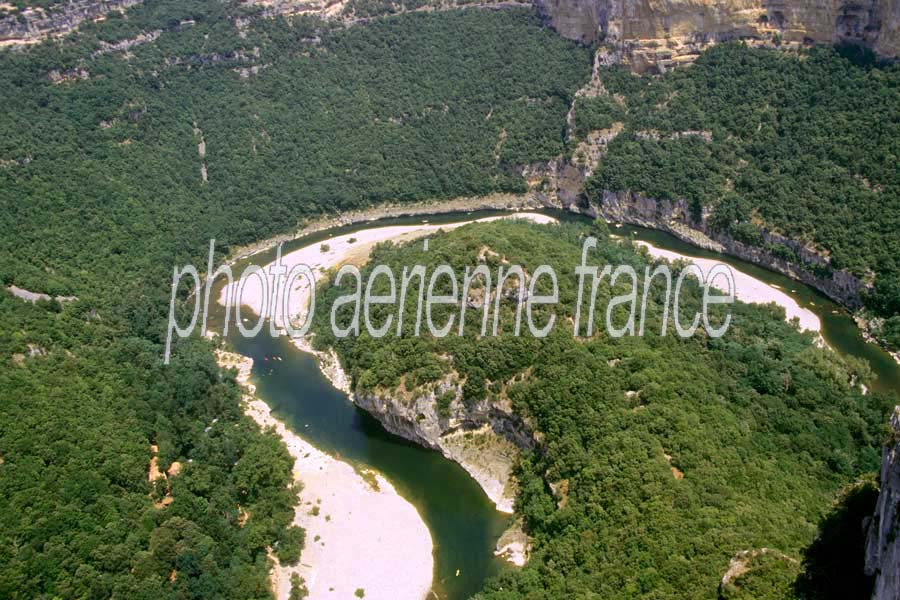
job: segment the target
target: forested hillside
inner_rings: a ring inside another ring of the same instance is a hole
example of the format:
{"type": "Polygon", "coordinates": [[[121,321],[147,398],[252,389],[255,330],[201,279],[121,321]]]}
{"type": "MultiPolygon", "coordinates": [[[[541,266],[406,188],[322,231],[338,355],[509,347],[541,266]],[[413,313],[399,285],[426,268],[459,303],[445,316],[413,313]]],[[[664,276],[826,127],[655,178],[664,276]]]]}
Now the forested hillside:
{"type": "Polygon", "coordinates": [[[625,123],[624,131],[612,142],[587,185],[588,196],[600,203],[603,190],[634,190],[658,199],[689,199],[698,216],[702,207],[711,208],[713,226],[741,241],[765,248],[776,256],[803,264],[790,247],[765,242],[761,228],[798,240],[830,261],[829,265],[809,268],[846,270],[875,285],[874,293],[864,300],[870,309],[883,317],[893,317],[886,325],[885,337],[900,330],[900,174],[900,66],[875,64],[867,55],[817,47],[800,55],[727,44],[706,51],[691,68],[672,71],[661,77],[638,77],[619,67],[604,69],[600,76],[609,92],[622,102],[609,105],[602,113],[625,123]]]}
{"type": "Polygon", "coordinates": [[[218,260],[233,246],[294,229],[301,219],[383,201],[443,197],[522,188],[514,165],[560,153],[568,100],[589,72],[589,53],[543,29],[528,11],[411,15],[348,30],[308,20],[263,19],[237,2],[153,0],[57,41],[0,55],[0,314],[0,595],[5,598],[267,598],[268,546],[284,561],[297,560],[304,532],[288,528],[296,491],[287,490],[292,462],[278,438],[263,434],[241,414],[237,386],[216,368],[209,343],[192,339],[178,345],[168,368],[161,365],[172,268],[179,263],[205,264],[210,237],[218,239],[218,260]],[[78,296],[78,301],[28,303],[4,291],[11,283],[36,292],[78,296]],[[158,447],[155,475],[151,445],[158,447]]]}
{"type": "MultiPolygon", "coordinates": [[[[0,50],[0,424],[0,598],[267,598],[268,549],[287,563],[298,559],[304,531],[288,527],[298,489],[289,489],[291,460],[282,444],[243,416],[234,379],[216,368],[210,343],[197,338],[179,342],[168,367],[161,365],[172,267],[189,262],[204,266],[210,238],[217,239],[217,262],[237,246],[296,229],[305,219],[386,202],[525,191],[522,166],[567,154],[566,113],[590,74],[591,51],[560,38],[528,10],[465,10],[401,15],[349,27],[305,17],[272,17],[237,0],[150,0],[64,37],[18,51],[0,50]],[[27,302],[6,293],[9,285],[77,300],[27,302]]],[[[849,380],[866,380],[865,367],[842,360],[785,324],[776,311],[739,305],[728,338],[575,339],[560,325],[550,338],[352,340],[337,342],[322,331],[318,344],[336,344],[357,385],[370,389],[427,386],[451,371],[461,377],[465,402],[503,395],[545,435],[544,448],[522,461],[518,506],[536,543],[530,566],[490,583],[484,598],[715,597],[719,579],[737,551],[775,548],[727,594],[778,598],[819,553],[807,550],[841,488],[876,467],[886,398],[862,396],[849,380]]],[[[760,223],[808,241],[831,256],[835,267],[878,276],[870,307],[886,317],[898,313],[898,69],[855,66],[826,50],[795,57],[721,46],[688,69],[650,80],[611,68],[602,77],[613,98],[578,102],[576,135],[625,121],[588,189],[631,188],[714,207],[720,226],[739,238],[760,223]],[[688,128],[711,132],[711,141],[665,136],[688,128]]],[[[375,261],[471,264],[485,244],[514,262],[557,266],[565,300],[573,300],[571,268],[578,260],[584,229],[494,224],[435,238],[432,250],[380,248],[375,261]]],[[[418,3],[359,0],[350,4],[355,16],[378,15],[418,3]]],[[[600,257],[642,266],[647,259],[604,237],[600,257]]],[[[900,316],[886,323],[900,337],[900,316]]]]}
{"type": "MultiPolygon", "coordinates": [[[[421,244],[379,247],[364,272],[364,279],[376,265],[388,265],[398,277],[404,265],[422,264],[431,274],[438,264],[449,264],[457,274],[484,261],[495,276],[498,265],[518,265],[533,274],[539,264],[549,264],[559,275],[559,305],[538,307],[534,319],[542,325],[554,311],[558,317],[550,336],[542,340],[529,334],[513,337],[515,294],[503,294],[500,335],[480,337],[480,309],[467,316],[465,335],[439,339],[404,328],[404,335],[373,339],[364,328],[361,337],[334,338],[329,320],[335,298],[352,292],[352,281],[320,288],[316,344],[336,348],[359,393],[411,398],[437,389],[435,402],[507,402],[539,432],[539,449],[525,456],[518,471],[521,487],[516,506],[536,540],[529,566],[490,582],[482,599],[555,598],[718,598],[720,580],[739,551],[758,551],[748,571],[721,590],[729,598],[792,598],[795,583],[822,592],[819,575],[839,569],[840,582],[816,597],[865,597],[866,580],[862,575],[862,512],[857,511],[844,532],[811,549],[818,527],[845,487],[863,474],[877,470],[883,423],[891,398],[866,396],[851,382],[868,377],[865,365],[848,362],[784,321],[781,309],[736,303],[730,328],[723,338],[659,336],[664,292],[661,278],[653,279],[644,337],[611,338],[605,331],[581,340],[571,335],[582,241],[590,233],[600,236],[600,245],[588,264],[632,265],[641,273],[650,260],[629,243],[609,238],[604,226],[545,226],[499,222],[467,226],[432,238],[426,252],[421,244]],[[440,392],[449,382],[456,387],[448,399],[440,392]]],[[[610,289],[608,277],[599,286],[596,319],[602,324],[609,298],[627,292],[631,282],[610,289]]],[[[691,315],[702,301],[699,287],[692,284],[682,305],[691,315]]],[[[374,328],[397,310],[390,304],[372,307],[374,328]]],[[[404,323],[415,322],[415,286],[404,309],[404,323]]],[[[441,325],[457,307],[437,307],[433,321],[441,325]]],[[[388,279],[377,278],[371,296],[388,294],[388,279]]],[[[452,294],[448,278],[439,278],[434,294],[452,294]]],[[[345,324],[354,306],[345,304],[337,312],[337,323],[345,324]]]]}
{"type": "Polygon", "coordinates": [[[301,218],[388,201],[446,197],[525,189],[512,167],[563,152],[563,125],[570,98],[589,73],[589,53],[545,29],[526,11],[464,11],[399,17],[345,30],[306,20],[258,19],[238,31],[231,15],[240,9],[214,2],[152,2],[128,12],[128,20],[110,19],[56,45],[0,55],[0,92],[4,111],[0,126],[0,215],[4,229],[18,232],[2,238],[0,249],[12,258],[1,266],[3,280],[52,294],[105,287],[102,277],[87,282],[84,273],[144,270],[140,278],[169,272],[176,256],[201,255],[213,236],[223,249],[295,228],[301,218]],[[162,29],[158,39],[117,52],[106,46],[162,29]]]}
{"type": "Polygon", "coordinates": [[[55,302],[29,304],[2,291],[0,301],[4,321],[0,336],[0,517],[0,596],[7,598],[173,598],[196,597],[248,599],[268,597],[266,548],[272,546],[285,561],[296,560],[303,542],[302,530],[289,529],[297,492],[289,488],[293,461],[278,437],[260,434],[255,424],[240,411],[238,390],[231,379],[222,377],[207,347],[199,343],[184,344],[170,367],[161,366],[160,348],[133,327],[117,323],[104,310],[92,315],[89,306],[79,301],[61,310],[55,302]],[[153,455],[159,472],[151,483],[153,455]]]}

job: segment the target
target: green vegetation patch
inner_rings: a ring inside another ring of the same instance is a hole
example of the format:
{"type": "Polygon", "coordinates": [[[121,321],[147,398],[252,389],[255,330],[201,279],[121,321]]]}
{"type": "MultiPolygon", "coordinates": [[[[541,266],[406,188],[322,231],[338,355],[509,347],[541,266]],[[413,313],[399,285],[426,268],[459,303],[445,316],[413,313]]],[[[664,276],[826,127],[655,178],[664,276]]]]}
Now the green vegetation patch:
{"type": "Polygon", "coordinates": [[[574,93],[590,75],[590,52],[544,28],[529,10],[463,10],[432,14],[411,14],[346,29],[311,19],[256,19],[239,36],[233,18],[239,7],[198,2],[161,2],[131,8],[128,18],[90,25],[58,46],[46,44],[20,53],[0,52],[0,228],[16,234],[2,236],[0,277],[28,289],[70,294],[111,288],[106,279],[151,279],[160,290],[175,260],[203,259],[211,237],[221,251],[293,229],[303,219],[378,203],[525,191],[516,167],[564,153],[565,116],[574,93]],[[131,47],[129,60],[122,51],[103,52],[106,45],[161,29],[157,40],[131,47]],[[53,83],[47,73],[84,69],[89,78],[53,83]]]}
{"type": "Polygon", "coordinates": [[[551,33],[528,11],[468,11],[403,17],[347,29],[311,19],[264,19],[238,1],[164,0],[133,6],[124,17],[113,11],[103,23],[84,23],[75,34],[19,52],[0,51],[0,284],[81,298],[62,308],[51,302],[32,306],[0,290],[0,459],[0,598],[267,598],[267,546],[286,563],[298,559],[305,532],[289,527],[296,498],[290,487],[292,462],[282,443],[241,415],[237,385],[215,367],[209,345],[192,339],[178,343],[172,365],[160,365],[172,266],[205,263],[210,238],[217,239],[217,263],[230,248],[295,228],[302,219],[376,203],[523,190],[515,166],[561,152],[567,103],[590,71],[589,52],[551,33]],[[158,445],[161,469],[178,460],[183,471],[166,482],[147,483],[152,443],[158,445]]]}
{"type": "MultiPolygon", "coordinates": [[[[660,277],[651,284],[644,337],[611,338],[604,333],[578,340],[571,335],[579,264],[584,237],[593,232],[601,241],[589,264],[632,265],[640,274],[652,261],[629,242],[610,239],[604,226],[546,226],[507,222],[473,224],[431,238],[426,251],[421,243],[378,246],[363,276],[382,263],[401,274],[403,266],[422,264],[429,273],[444,262],[460,273],[479,264],[479,255],[492,266],[503,260],[532,272],[545,263],[558,273],[560,304],[535,307],[535,320],[543,324],[553,312],[558,322],[546,339],[511,335],[516,301],[509,297],[501,301],[501,335],[481,337],[479,310],[467,316],[463,336],[431,337],[423,326],[422,336],[402,336],[333,338],[329,316],[333,300],[350,292],[353,285],[320,286],[316,326],[318,346],[334,346],[360,392],[409,396],[437,390],[451,381],[462,388],[463,401],[507,401],[544,435],[541,449],[524,457],[517,471],[521,489],[515,506],[536,542],[532,558],[523,570],[502,574],[478,597],[488,599],[586,597],[717,598],[721,579],[737,552],[772,547],[790,559],[755,568],[738,582],[743,590],[783,590],[793,581],[820,523],[840,489],[861,473],[878,470],[883,421],[891,399],[862,395],[850,382],[854,375],[867,379],[867,368],[816,345],[811,333],[802,333],[784,321],[784,312],[771,306],[734,304],[729,332],[719,340],[700,333],[688,339],[659,335],[665,293],[660,277]],[[565,497],[555,495],[550,485],[567,490],[565,497]]],[[[700,288],[688,279],[682,297],[683,314],[692,314],[702,301],[700,288]]],[[[603,321],[609,298],[625,292],[609,288],[607,277],[599,286],[596,318],[603,321]]],[[[379,325],[395,307],[373,307],[372,322],[379,325]]],[[[414,291],[403,311],[403,320],[415,320],[414,291]]],[[[372,293],[386,293],[387,277],[377,278],[372,293]]],[[[440,325],[457,306],[432,316],[440,325]]],[[[340,324],[351,310],[345,305],[337,310],[340,324]]],[[[434,294],[450,293],[444,277],[434,294]]],[[[442,409],[446,400],[439,394],[435,400],[442,409]]]]}
{"type": "Polygon", "coordinates": [[[116,324],[107,312],[91,318],[89,306],[77,301],[63,310],[51,303],[32,305],[1,291],[0,306],[4,319],[0,340],[0,597],[17,598],[260,598],[268,596],[266,547],[274,546],[285,561],[297,560],[303,543],[303,530],[291,525],[297,493],[290,488],[293,460],[277,435],[262,432],[239,408],[240,393],[232,377],[217,370],[208,345],[193,339],[182,344],[171,366],[161,366],[161,346],[116,324]],[[177,460],[182,467],[149,483],[153,443],[159,470],[164,472],[177,460]]]}
{"type": "MultiPolygon", "coordinates": [[[[619,67],[602,69],[601,78],[610,93],[623,95],[627,109],[625,130],[615,139],[588,184],[588,195],[599,203],[603,190],[634,190],[659,199],[689,199],[698,216],[700,207],[713,208],[713,225],[740,240],[759,246],[767,246],[759,233],[759,225],[805,243],[831,257],[831,268],[848,270],[867,280],[875,273],[875,293],[866,303],[885,317],[900,313],[900,174],[900,66],[856,64],[836,50],[816,48],[798,55],[725,43],[703,53],[692,67],[676,70],[659,77],[638,77],[619,67]]],[[[797,260],[790,250],[780,258],[797,260]]]]}

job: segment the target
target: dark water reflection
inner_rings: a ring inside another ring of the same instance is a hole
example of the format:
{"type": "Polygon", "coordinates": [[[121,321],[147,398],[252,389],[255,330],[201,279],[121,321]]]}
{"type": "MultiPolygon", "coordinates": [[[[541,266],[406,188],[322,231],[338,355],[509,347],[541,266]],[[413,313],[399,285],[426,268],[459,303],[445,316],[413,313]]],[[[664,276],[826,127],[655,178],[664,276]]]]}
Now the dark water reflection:
{"type": "MultiPolygon", "coordinates": [[[[273,339],[264,333],[251,340],[231,334],[228,339],[235,351],[254,358],[254,378],[259,396],[270,405],[277,416],[314,445],[341,458],[379,471],[417,508],[432,533],[434,543],[436,589],[443,598],[462,599],[477,591],[488,577],[507,567],[493,556],[494,545],[510,518],[497,512],[480,488],[462,468],[433,451],[428,451],[385,432],[376,420],[356,407],[321,375],[313,358],[294,349],[286,337],[273,339]]],[[[864,340],[847,312],[817,292],[791,279],[744,262],[693,247],[665,233],[625,225],[614,232],[653,244],[659,247],[690,256],[717,259],[781,289],[820,317],[824,339],[839,352],[867,360],[877,378],[875,388],[887,391],[900,391],[900,368],[886,352],[864,340]]],[[[285,252],[338,235],[374,227],[421,223],[422,216],[386,220],[333,229],[284,244],[285,252]]],[[[488,211],[427,217],[430,224],[459,222],[503,213],[488,211]]],[[[235,265],[236,274],[250,261],[263,266],[274,259],[274,248],[235,265]]],[[[564,220],[578,220],[583,218],[556,211],[542,211],[564,220]]],[[[211,328],[220,331],[221,312],[211,315],[211,328]]]]}

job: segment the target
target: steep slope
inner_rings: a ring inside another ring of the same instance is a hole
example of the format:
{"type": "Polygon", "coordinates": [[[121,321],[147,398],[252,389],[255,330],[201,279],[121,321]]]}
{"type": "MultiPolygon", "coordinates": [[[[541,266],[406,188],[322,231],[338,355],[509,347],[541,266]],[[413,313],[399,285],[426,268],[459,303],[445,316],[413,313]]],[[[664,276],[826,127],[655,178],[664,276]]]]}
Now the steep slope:
{"type": "Polygon", "coordinates": [[[883,453],[880,481],[881,490],[873,519],[870,525],[866,557],[866,573],[876,577],[873,600],[897,600],[900,596],[900,536],[897,531],[900,526],[900,451],[900,407],[896,407],[891,420],[891,438],[883,453]]]}
{"type": "Polygon", "coordinates": [[[73,31],[86,21],[103,20],[110,11],[124,12],[127,8],[140,4],[144,0],[79,0],[74,2],[61,2],[45,7],[33,2],[20,2],[16,4],[35,5],[20,9],[12,4],[3,4],[0,10],[0,47],[39,43],[47,38],[65,35],[73,31]]]}
{"type": "MultiPolygon", "coordinates": [[[[423,441],[415,428],[428,429],[443,411],[447,422],[481,418],[487,407],[505,408],[529,427],[518,470],[519,490],[515,506],[536,542],[525,570],[507,574],[490,584],[483,596],[490,599],[584,597],[717,598],[722,577],[735,555],[764,548],[787,559],[765,563],[773,571],[754,574],[787,595],[805,547],[813,541],[819,521],[842,486],[877,466],[878,446],[885,399],[865,396],[851,383],[855,368],[782,321],[784,317],[772,308],[735,304],[731,330],[720,340],[701,335],[688,339],[659,335],[661,307],[666,301],[662,283],[650,286],[645,337],[612,338],[605,330],[591,337],[573,338],[572,329],[577,278],[573,274],[588,227],[491,223],[464,227],[430,239],[428,251],[419,243],[378,249],[363,274],[363,288],[376,265],[385,265],[398,276],[404,265],[424,265],[430,275],[439,264],[449,264],[456,274],[483,263],[494,275],[500,265],[521,265],[528,274],[547,263],[559,274],[559,304],[538,307],[533,319],[543,325],[553,313],[557,323],[545,339],[514,333],[516,289],[479,287],[464,298],[469,308],[462,337],[457,335],[456,321],[448,337],[411,333],[374,338],[364,329],[359,337],[335,338],[330,327],[332,302],[352,291],[352,285],[322,287],[317,309],[317,344],[334,346],[353,379],[356,399],[389,426],[395,419],[413,440],[423,441]],[[482,302],[489,300],[502,326],[499,335],[480,335],[482,302]]],[[[642,274],[646,261],[629,244],[609,237],[601,225],[593,230],[601,242],[588,264],[631,264],[642,274]]],[[[372,306],[371,322],[378,326],[391,314],[409,324],[416,320],[415,291],[409,291],[406,304],[372,306]]],[[[602,322],[609,298],[625,293],[628,287],[603,281],[599,287],[596,322],[602,322]]],[[[435,309],[434,321],[442,325],[458,307],[435,309]]],[[[434,293],[460,296],[442,276],[434,293]]],[[[337,308],[337,323],[345,324],[354,310],[346,304],[337,308]]],[[[389,294],[387,278],[378,277],[371,294],[389,294]]],[[[493,418],[494,428],[501,429],[506,418],[493,418]]]]}
{"type": "Polygon", "coordinates": [[[605,42],[611,44],[638,72],[653,66],[661,69],[681,63],[693,61],[701,50],[717,42],[740,39],[759,45],[793,47],[815,43],[829,44],[850,43],[864,45],[883,57],[896,57],[900,51],[900,3],[896,0],[827,0],[823,2],[808,0],[793,1],[777,0],[677,0],[666,2],[651,0],[537,0],[538,8],[561,35],[586,43],[605,42]]]}

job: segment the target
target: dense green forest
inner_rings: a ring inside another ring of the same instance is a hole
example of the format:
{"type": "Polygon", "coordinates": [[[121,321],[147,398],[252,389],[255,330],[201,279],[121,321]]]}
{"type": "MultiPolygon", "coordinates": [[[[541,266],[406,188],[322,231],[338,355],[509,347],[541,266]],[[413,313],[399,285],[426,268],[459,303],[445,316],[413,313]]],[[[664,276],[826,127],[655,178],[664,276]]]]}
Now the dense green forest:
{"type": "Polygon", "coordinates": [[[21,51],[0,53],[0,315],[0,596],[6,598],[267,598],[268,546],[284,561],[297,560],[304,532],[288,527],[297,491],[287,489],[292,463],[283,445],[240,414],[240,395],[231,377],[216,369],[209,343],[194,339],[178,343],[168,368],[161,365],[172,267],[185,262],[204,265],[210,237],[217,239],[217,260],[234,246],[293,229],[303,219],[383,201],[443,197],[523,189],[513,166],[561,153],[567,103],[589,71],[589,52],[557,37],[527,11],[473,12],[405,16],[347,29],[305,19],[263,19],[237,2],[160,0],[84,25],[72,36],[21,51]],[[11,283],[37,292],[78,296],[77,302],[28,304],[4,291],[11,283]],[[151,444],[157,445],[160,470],[178,461],[181,473],[150,485],[151,444]]]}
{"type": "MultiPolygon", "coordinates": [[[[792,598],[802,571],[811,581],[805,589],[821,589],[819,575],[840,564],[844,586],[833,586],[818,598],[864,597],[868,581],[862,576],[862,530],[857,519],[827,539],[839,540],[837,546],[812,546],[818,529],[845,487],[865,473],[878,470],[884,419],[892,398],[864,396],[851,379],[868,377],[867,367],[815,345],[812,334],[799,332],[776,306],[734,304],[732,324],[724,338],[659,336],[664,295],[662,279],[653,279],[644,337],[612,338],[604,332],[588,338],[573,338],[572,328],[582,241],[590,233],[601,239],[588,264],[631,265],[641,274],[651,260],[628,242],[611,239],[603,224],[546,226],[509,222],[470,225],[432,238],[426,252],[422,244],[378,246],[363,276],[382,263],[399,275],[404,265],[423,264],[430,274],[438,264],[449,264],[457,274],[478,264],[481,255],[493,273],[500,264],[522,265],[529,273],[548,263],[559,275],[559,305],[536,307],[535,320],[542,324],[555,311],[558,323],[546,339],[511,335],[515,300],[508,295],[501,305],[502,335],[480,337],[480,318],[467,316],[464,336],[414,337],[411,329],[376,340],[367,333],[337,340],[330,329],[333,300],[352,291],[352,278],[318,288],[316,345],[335,346],[358,391],[391,394],[401,387],[426,391],[449,378],[458,383],[461,402],[506,400],[542,434],[539,450],[525,456],[517,472],[521,485],[516,505],[536,543],[529,565],[490,582],[480,599],[554,598],[717,598],[719,582],[737,552],[769,548],[774,552],[754,559],[752,568],[723,592],[730,598],[792,598]]],[[[600,285],[596,313],[602,323],[609,298],[626,292],[621,282],[612,290],[607,277],[600,285]]],[[[699,285],[692,284],[681,302],[691,315],[702,301],[699,285]]],[[[396,308],[391,304],[372,307],[375,328],[396,308]]],[[[415,321],[415,286],[404,309],[404,322],[415,321]]],[[[388,294],[388,279],[376,278],[372,294],[388,294]]],[[[354,306],[344,304],[335,315],[343,325],[354,306]]],[[[440,278],[435,294],[452,294],[447,278],[440,278]]],[[[444,324],[447,312],[436,312],[435,322],[444,324]]],[[[871,510],[874,500],[870,494],[863,505],[871,510]]]]}
{"type": "Polygon", "coordinates": [[[293,519],[296,490],[290,489],[292,460],[277,435],[263,434],[239,409],[240,394],[231,378],[220,373],[207,346],[197,341],[184,343],[170,367],[161,366],[159,346],[102,310],[93,314],[88,304],[77,302],[62,309],[53,301],[33,305],[2,291],[0,301],[4,321],[0,339],[0,495],[0,596],[7,598],[268,598],[266,547],[274,547],[281,558],[296,560],[303,542],[302,531],[287,527],[293,519]],[[150,484],[151,443],[158,446],[158,467],[163,471],[180,460],[181,473],[150,484]],[[243,527],[238,524],[240,510],[250,516],[243,527]]]}
{"type": "Polygon", "coordinates": [[[68,294],[79,288],[109,288],[98,272],[128,270],[163,276],[177,259],[201,254],[213,237],[222,250],[295,228],[300,219],[375,203],[525,190],[512,167],[563,152],[563,126],[571,97],[589,73],[589,52],[557,37],[528,12],[463,10],[436,15],[406,15],[360,27],[329,29],[316,20],[259,19],[240,37],[224,6],[217,2],[153,2],[129,12],[127,21],[113,18],[62,44],[0,55],[0,165],[0,226],[14,234],[0,239],[0,250],[11,258],[2,264],[0,277],[29,289],[68,294]],[[120,51],[91,56],[102,44],[168,26],[155,42],[132,47],[126,60],[120,51]],[[86,70],[90,78],[52,83],[47,73],[86,70]],[[256,66],[259,72],[243,77],[238,71],[256,66]],[[192,18],[195,25],[177,25],[192,18]]]}
{"type": "MultiPolygon", "coordinates": [[[[657,198],[689,200],[697,211],[702,206],[713,207],[712,225],[747,243],[766,247],[759,226],[801,241],[829,257],[831,268],[847,270],[869,282],[874,276],[875,293],[866,299],[869,307],[881,316],[893,318],[888,331],[900,330],[900,187],[900,65],[875,65],[870,59],[827,48],[814,48],[799,55],[725,43],[703,53],[692,67],[656,76],[637,77],[620,66],[603,69],[600,76],[610,94],[618,95],[627,109],[624,115],[615,103],[604,112],[624,121],[626,129],[612,143],[587,186],[588,196],[599,202],[602,190],[632,189],[657,198]],[[708,132],[710,142],[697,135],[671,136],[679,132],[708,132]],[[652,137],[636,135],[641,132],[657,134],[652,137]]],[[[798,260],[789,247],[768,245],[777,257],[798,260]]]]}
{"type": "MultiPolygon", "coordinates": [[[[590,72],[591,51],[555,36],[529,10],[470,10],[402,15],[348,28],[307,18],[267,18],[236,0],[151,0],[59,39],[0,57],[0,283],[79,300],[30,304],[0,290],[0,596],[12,598],[266,598],[267,547],[286,562],[298,559],[304,532],[288,527],[297,491],[289,488],[291,460],[282,444],[242,416],[234,378],[216,368],[209,343],[195,338],[178,343],[168,368],[160,364],[172,266],[205,263],[210,238],[217,238],[217,260],[236,246],[295,229],[305,219],[384,202],[524,191],[517,166],[565,154],[566,112],[590,72]],[[152,484],[147,479],[153,443],[162,471],[177,461],[181,472],[152,484]]],[[[717,581],[735,552],[768,545],[815,573],[835,557],[810,543],[838,490],[877,466],[884,398],[863,397],[846,384],[852,373],[865,379],[865,369],[816,347],[773,310],[739,305],[730,336],[576,341],[560,326],[547,341],[530,338],[359,341],[336,344],[359,386],[428,385],[451,368],[465,378],[465,401],[504,394],[546,434],[546,449],[523,460],[519,503],[537,545],[530,566],[490,583],[485,598],[600,596],[715,597],[717,581]],[[560,509],[547,483],[568,481],[567,503],[560,509]],[[507,383],[530,366],[528,378],[507,383]]],[[[872,307],[887,316],[898,312],[897,213],[897,68],[857,67],[825,50],[799,58],[724,46],[703,56],[694,68],[651,80],[608,69],[603,80],[625,103],[580,99],[575,125],[578,136],[622,118],[628,123],[591,185],[625,186],[716,205],[721,225],[739,235],[754,218],[827,249],[839,268],[878,273],[872,307]],[[714,140],[636,141],[631,132],[710,129],[714,140]]],[[[547,261],[564,273],[576,263],[584,229],[497,224],[437,237],[432,250],[380,248],[376,261],[469,264],[482,244],[524,264],[547,261]]],[[[819,585],[796,563],[764,555],[729,597],[783,593],[788,585],[819,585]]],[[[418,6],[416,1],[354,0],[355,16],[380,15],[418,6]]],[[[630,248],[603,241],[600,257],[641,266],[647,261],[630,248]]],[[[562,276],[563,299],[572,302],[571,278],[562,276]]],[[[885,325],[900,340],[900,318],[885,325]]]]}

